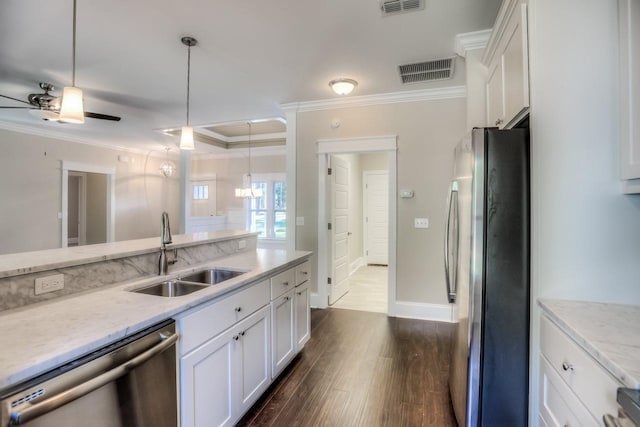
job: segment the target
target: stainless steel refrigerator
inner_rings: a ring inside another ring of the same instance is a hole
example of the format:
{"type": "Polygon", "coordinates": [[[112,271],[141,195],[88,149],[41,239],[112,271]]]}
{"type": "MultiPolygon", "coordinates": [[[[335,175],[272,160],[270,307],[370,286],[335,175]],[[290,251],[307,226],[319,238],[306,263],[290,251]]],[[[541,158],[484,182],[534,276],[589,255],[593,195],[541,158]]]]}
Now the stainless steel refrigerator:
{"type": "Polygon", "coordinates": [[[448,297],[458,321],[452,337],[449,387],[454,410],[459,426],[526,426],[528,422],[528,373],[529,351],[530,275],[530,223],[529,136],[528,129],[504,130],[481,128],[475,130],[456,147],[454,173],[449,192],[445,242],[445,270],[448,297]]]}

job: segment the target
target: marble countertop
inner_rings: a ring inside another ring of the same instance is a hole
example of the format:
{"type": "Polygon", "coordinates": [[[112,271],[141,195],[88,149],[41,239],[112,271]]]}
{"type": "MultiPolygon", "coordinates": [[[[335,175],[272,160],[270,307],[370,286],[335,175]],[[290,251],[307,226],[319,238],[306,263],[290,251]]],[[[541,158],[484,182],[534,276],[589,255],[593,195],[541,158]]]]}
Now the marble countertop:
{"type": "MultiPolygon", "coordinates": [[[[160,237],[148,238],[82,246],[0,255],[0,278],[61,268],[118,258],[128,257],[158,251],[160,244],[160,237]]],[[[238,238],[244,236],[254,236],[258,233],[236,230],[222,230],[218,231],[176,235],[172,236],[173,243],[166,247],[175,248],[215,242],[238,238]]]]}
{"type": "Polygon", "coordinates": [[[290,267],[310,256],[312,252],[260,249],[254,252],[247,252],[223,258],[175,272],[163,277],[155,276],[127,282],[98,290],[6,312],[0,315],[2,330],[0,337],[0,392],[23,381],[41,374],[76,358],[198,305],[290,267]],[[130,292],[128,290],[135,289],[186,273],[212,266],[249,271],[244,274],[215,286],[180,297],[168,298],[130,292]]]}
{"type": "Polygon", "coordinates": [[[537,301],[548,317],[621,382],[626,386],[631,388],[640,389],[640,326],[640,306],[545,299],[537,301]]]}

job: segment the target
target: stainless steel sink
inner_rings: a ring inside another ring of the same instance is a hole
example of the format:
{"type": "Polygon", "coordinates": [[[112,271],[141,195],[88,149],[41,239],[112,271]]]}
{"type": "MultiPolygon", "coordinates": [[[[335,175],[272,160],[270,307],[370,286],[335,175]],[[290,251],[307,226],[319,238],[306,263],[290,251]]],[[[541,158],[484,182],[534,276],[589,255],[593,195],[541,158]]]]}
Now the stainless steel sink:
{"type": "Polygon", "coordinates": [[[223,269],[215,268],[211,268],[201,271],[185,276],[181,276],[179,280],[184,281],[202,283],[212,285],[234,278],[245,273],[244,271],[238,271],[223,269]]]}
{"type": "Polygon", "coordinates": [[[130,292],[140,293],[165,297],[175,297],[187,295],[202,289],[209,287],[209,285],[196,283],[190,283],[177,280],[170,280],[142,288],[133,290],[130,292]]]}

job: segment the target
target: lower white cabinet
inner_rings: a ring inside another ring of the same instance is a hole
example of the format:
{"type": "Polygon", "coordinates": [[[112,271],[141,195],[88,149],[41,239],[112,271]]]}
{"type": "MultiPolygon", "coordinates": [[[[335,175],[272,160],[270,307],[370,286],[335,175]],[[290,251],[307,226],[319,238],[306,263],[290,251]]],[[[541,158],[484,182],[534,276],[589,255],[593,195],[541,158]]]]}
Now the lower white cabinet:
{"type": "Polygon", "coordinates": [[[181,412],[182,427],[208,427],[233,425],[256,400],[269,385],[271,381],[269,359],[269,349],[270,309],[266,306],[247,318],[197,348],[180,359],[182,412],[181,412]]]}
{"type": "Polygon", "coordinates": [[[606,414],[617,414],[616,391],[622,385],[601,365],[546,316],[542,316],[540,338],[541,353],[540,360],[539,407],[539,418],[543,426],[596,426],[602,424],[602,416],[606,414]]]}
{"type": "Polygon", "coordinates": [[[294,303],[295,287],[271,302],[272,326],[272,378],[276,378],[296,354],[294,316],[295,316],[294,303]]]}
{"type": "Polygon", "coordinates": [[[295,304],[295,338],[296,352],[299,352],[310,338],[310,290],[309,281],[305,281],[304,283],[296,287],[294,300],[295,304]]]}

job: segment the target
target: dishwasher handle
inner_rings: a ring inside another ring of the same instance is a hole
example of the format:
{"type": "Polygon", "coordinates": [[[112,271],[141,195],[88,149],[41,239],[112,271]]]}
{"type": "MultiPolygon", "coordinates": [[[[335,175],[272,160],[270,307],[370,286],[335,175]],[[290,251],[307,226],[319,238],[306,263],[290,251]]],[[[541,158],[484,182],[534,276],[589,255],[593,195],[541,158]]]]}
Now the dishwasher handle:
{"type": "Polygon", "coordinates": [[[85,382],[77,385],[25,409],[11,413],[8,426],[12,426],[21,425],[86,395],[95,390],[125,375],[138,366],[166,350],[176,343],[179,335],[174,333],[167,335],[161,332],[160,336],[162,341],[156,345],[133,358],[104,373],[85,382]]]}

